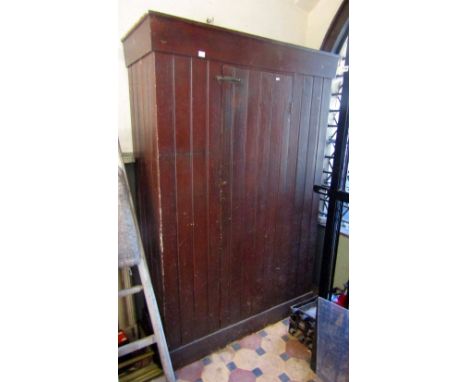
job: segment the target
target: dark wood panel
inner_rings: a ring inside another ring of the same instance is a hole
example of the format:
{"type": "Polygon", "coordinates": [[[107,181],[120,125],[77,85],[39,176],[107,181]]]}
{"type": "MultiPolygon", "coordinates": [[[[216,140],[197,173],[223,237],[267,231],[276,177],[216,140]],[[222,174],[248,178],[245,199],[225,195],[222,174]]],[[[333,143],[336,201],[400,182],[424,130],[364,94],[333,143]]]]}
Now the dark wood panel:
{"type": "Polygon", "coordinates": [[[277,122],[276,147],[272,152],[272,157],[276,157],[278,161],[277,166],[275,184],[277,188],[277,197],[276,202],[273,207],[276,212],[272,221],[273,231],[271,238],[273,259],[273,269],[270,277],[273,285],[271,289],[272,295],[272,303],[276,303],[285,299],[285,291],[289,289],[292,284],[293,280],[288,278],[291,258],[288,245],[289,241],[288,232],[290,222],[288,211],[291,207],[290,193],[287,175],[288,164],[290,159],[288,156],[289,147],[294,151],[294,143],[291,139],[291,133],[292,133],[290,124],[291,118],[292,104],[293,78],[290,76],[275,75],[275,80],[278,104],[274,109],[277,114],[272,116],[277,122]]]}
{"type": "Polygon", "coordinates": [[[192,328],[194,338],[199,338],[209,333],[208,318],[208,284],[207,279],[208,269],[208,245],[209,241],[208,232],[208,187],[207,183],[208,175],[208,153],[206,149],[208,141],[208,122],[207,97],[208,83],[207,64],[205,60],[193,59],[192,64],[192,90],[191,94],[192,136],[192,184],[193,206],[193,229],[194,289],[194,308],[193,321],[197,323],[192,328]]]}
{"type": "Polygon", "coordinates": [[[220,190],[221,188],[220,179],[222,160],[222,139],[220,126],[222,125],[221,100],[221,89],[215,76],[223,74],[221,64],[208,62],[207,67],[208,79],[207,77],[208,119],[207,165],[208,177],[206,180],[208,193],[207,197],[208,205],[208,267],[207,271],[208,293],[208,327],[211,332],[220,328],[220,304],[221,290],[220,285],[222,249],[222,237],[221,225],[222,224],[220,190]]]}
{"type": "Polygon", "coordinates": [[[179,267],[177,221],[176,176],[176,168],[174,159],[175,145],[175,113],[174,60],[172,56],[156,54],[156,99],[158,111],[163,110],[165,112],[158,112],[157,120],[160,178],[160,214],[162,219],[160,245],[162,249],[160,255],[163,260],[164,273],[158,276],[163,277],[164,289],[164,294],[162,302],[164,319],[169,348],[179,347],[181,343],[181,324],[179,294],[179,267]]]}
{"type": "MultiPolygon", "coordinates": [[[[145,120],[146,142],[148,146],[146,161],[148,163],[149,195],[152,201],[158,201],[159,178],[158,163],[156,160],[158,153],[157,142],[157,130],[155,129],[156,99],[155,88],[153,84],[155,83],[155,63],[154,56],[152,53],[140,61],[143,63],[143,96],[148,102],[143,103],[145,120]]],[[[157,276],[161,273],[162,267],[159,252],[158,231],[160,220],[157,212],[158,208],[158,203],[148,203],[147,218],[148,231],[147,244],[151,261],[149,265],[156,294],[161,297],[163,293],[162,279],[157,276]]]]}
{"type": "Polygon", "coordinates": [[[127,34],[122,40],[124,43],[124,54],[126,62],[127,67],[139,60],[152,51],[151,25],[151,21],[148,15],[144,15],[127,34]]]}
{"type": "Polygon", "coordinates": [[[247,317],[251,315],[253,310],[254,299],[261,287],[261,279],[257,277],[259,269],[261,269],[261,259],[255,251],[257,198],[258,158],[260,111],[261,83],[261,72],[253,70],[249,72],[248,93],[248,106],[245,139],[245,173],[244,192],[246,198],[244,208],[243,222],[240,224],[245,229],[243,238],[244,244],[242,255],[242,259],[243,269],[241,282],[242,290],[242,300],[241,313],[242,317],[247,317]]]}
{"type": "Polygon", "coordinates": [[[304,292],[312,289],[312,275],[310,271],[311,266],[315,253],[312,249],[311,242],[315,244],[316,236],[316,224],[312,224],[312,219],[317,223],[317,209],[313,216],[313,206],[318,203],[319,195],[313,191],[315,176],[315,168],[317,157],[317,151],[319,131],[319,121],[322,102],[321,102],[323,78],[314,78],[310,114],[308,147],[306,163],[306,173],[303,212],[301,240],[300,252],[302,259],[301,263],[303,271],[298,277],[300,283],[304,292]]]}
{"type": "Polygon", "coordinates": [[[154,86],[150,86],[155,81],[154,56],[147,56],[135,65],[129,73],[132,91],[131,104],[132,109],[137,108],[138,112],[133,114],[132,121],[143,134],[135,136],[135,155],[137,159],[136,171],[138,174],[140,192],[138,194],[138,204],[147,205],[139,214],[142,238],[144,242],[148,260],[148,264],[150,271],[153,276],[153,282],[155,289],[157,295],[162,296],[162,279],[154,277],[161,271],[161,266],[158,254],[158,246],[156,230],[158,225],[157,221],[156,206],[150,202],[156,197],[157,183],[156,164],[154,158],[155,149],[154,140],[156,132],[154,128],[155,104],[155,97],[154,86]],[[142,102],[142,100],[148,100],[148,102],[142,102]]]}
{"type": "Polygon", "coordinates": [[[147,20],[150,20],[151,26],[152,50],[155,51],[197,57],[199,50],[204,51],[207,59],[221,61],[237,65],[242,65],[276,71],[295,72],[310,75],[318,75],[329,78],[334,78],[336,71],[337,57],[333,54],[325,53],[303,47],[276,41],[197,22],[155,12],[149,12],[145,19],[123,38],[125,58],[127,67],[149,52],[146,35],[144,39],[134,38],[133,33],[141,33],[140,29],[147,29],[147,20]],[[141,46],[137,45],[141,39],[141,46]],[[127,49],[128,44],[132,49],[127,49]]]}
{"type": "Polygon", "coordinates": [[[242,317],[242,306],[244,303],[242,299],[242,274],[247,265],[243,261],[243,254],[246,243],[244,240],[245,236],[245,225],[243,220],[245,211],[245,193],[244,195],[246,151],[245,153],[248,106],[249,80],[249,71],[237,68],[232,68],[232,74],[241,80],[240,84],[230,85],[233,96],[233,124],[231,128],[230,137],[231,141],[230,148],[231,154],[229,159],[230,165],[230,175],[232,202],[232,219],[230,223],[231,237],[231,253],[230,296],[231,308],[230,323],[238,322],[242,317]]]}
{"type": "Polygon", "coordinates": [[[287,169],[285,191],[287,200],[283,217],[287,223],[284,232],[284,241],[286,244],[286,250],[289,255],[288,260],[287,275],[288,285],[283,291],[283,299],[289,299],[294,297],[296,292],[296,273],[299,262],[298,259],[300,215],[297,211],[296,204],[297,188],[298,184],[297,180],[300,160],[299,159],[299,148],[302,143],[300,135],[300,125],[302,106],[302,97],[305,81],[304,75],[294,75],[292,101],[290,120],[290,126],[288,150],[287,169]]]}
{"type": "MultiPolygon", "coordinates": [[[[232,154],[231,147],[231,135],[234,115],[233,110],[233,95],[231,89],[232,85],[228,82],[222,82],[217,85],[222,87],[222,125],[218,127],[221,129],[221,151],[220,176],[218,180],[220,187],[221,219],[221,227],[220,232],[222,252],[221,252],[219,273],[220,283],[220,326],[223,327],[230,323],[231,309],[230,303],[231,263],[232,244],[231,240],[232,236],[231,226],[230,222],[232,218],[232,195],[231,191],[232,184],[231,163],[230,159],[232,154]]],[[[223,67],[222,74],[233,76],[233,71],[223,67]]]]}
{"type": "Polygon", "coordinates": [[[270,73],[261,72],[261,94],[259,106],[259,134],[257,184],[256,201],[257,205],[256,212],[256,221],[254,250],[259,259],[255,273],[258,288],[255,292],[252,307],[252,314],[258,314],[267,303],[268,288],[272,286],[265,284],[265,272],[268,267],[269,258],[265,250],[265,246],[266,232],[268,224],[267,218],[268,184],[268,171],[269,165],[268,161],[270,152],[270,140],[272,120],[272,102],[274,82],[274,76],[270,73]]]}
{"type": "Polygon", "coordinates": [[[292,251],[297,257],[295,277],[295,294],[299,293],[304,290],[302,283],[304,270],[303,266],[306,248],[301,247],[302,235],[306,233],[303,226],[305,223],[303,215],[304,211],[305,182],[307,174],[307,158],[309,137],[310,129],[309,131],[312,94],[313,77],[305,77],[303,81],[302,93],[299,120],[299,141],[295,185],[294,214],[293,225],[294,229],[293,246],[292,251]]]}
{"type": "Polygon", "coordinates": [[[174,77],[173,81],[175,109],[175,169],[176,193],[177,243],[179,263],[179,279],[181,334],[182,343],[187,343],[193,339],[194,288],[193,242],[193,226],[192,193],[193,189],[192,178],[192,147],[191,82],[191,59],[186,57],[174,56],[174,77]]]}

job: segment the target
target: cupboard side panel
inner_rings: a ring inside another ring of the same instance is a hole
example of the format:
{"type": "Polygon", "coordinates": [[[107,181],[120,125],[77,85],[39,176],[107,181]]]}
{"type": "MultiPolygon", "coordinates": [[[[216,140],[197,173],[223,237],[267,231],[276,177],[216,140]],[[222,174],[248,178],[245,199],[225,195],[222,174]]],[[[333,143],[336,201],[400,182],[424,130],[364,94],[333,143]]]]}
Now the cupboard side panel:
{"type": "Polygon", "coordinates": [[[191,59],[186,57],[174,56],[174,71],[173,84],[175,91],[175,121],[175,164],[176,194],[177,246],[179,261],[179,279],[181,338],[182,343],[189,343],[193,338],[194,288],[193,230],[193,204],[192,193],[193,189],[192,166],[192,137],[191,82],[191,59]]]}
{"type": "Polygon", "coordinates": [[[176,180],[175,151],[175,111],[174,59],[171,55],[156,54],[156,91],[158,134],[158,153],[160,176],[160,191],[161,241],[160,246],[163,265],[164,303],[164,321],[169,347],[173,349],[181,345],[180,321],[179,282],[179,268],[177,220],[176,180]]]}

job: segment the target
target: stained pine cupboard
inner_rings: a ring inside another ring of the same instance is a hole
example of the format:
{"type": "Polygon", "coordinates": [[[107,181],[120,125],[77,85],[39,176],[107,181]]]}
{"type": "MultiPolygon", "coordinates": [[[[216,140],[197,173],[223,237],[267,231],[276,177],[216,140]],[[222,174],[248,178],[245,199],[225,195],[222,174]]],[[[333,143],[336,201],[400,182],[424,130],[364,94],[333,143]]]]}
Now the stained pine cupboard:
{"type": "Polygon", "coordinates": [[[195,360],[239,337],[287,315],[289,306],[310,296],[317,284],[317,272],[320,259],[316,250],[318,195],[313,193],[313,185],[320,182],[331,81],[336,71],[337,56],[149,11],[122,40],[129,77],[134,153],[136,160],[136,194],[141,231],[173,361],[176,367],[195,360]]]}

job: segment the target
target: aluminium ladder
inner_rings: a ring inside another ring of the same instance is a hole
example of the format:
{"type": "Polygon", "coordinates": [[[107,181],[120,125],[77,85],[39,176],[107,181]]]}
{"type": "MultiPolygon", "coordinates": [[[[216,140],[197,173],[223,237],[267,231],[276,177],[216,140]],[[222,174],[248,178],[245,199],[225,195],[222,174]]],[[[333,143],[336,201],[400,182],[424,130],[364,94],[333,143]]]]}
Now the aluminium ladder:
{"type": "Polygon", "coordinates": [[[118,292],[119,299],[143,291],[148,309],[153,331],[153,334],[130,343],[119,347],[118,352],[119,357],[126,355],[156,343],[164,372],[167,382],[175,382],[175,377],[168,349],[157,302],[152,285],[141,239],[126,173],[122,158],[121,150],[119,144],[118,188],[119,208],[118,212],[119,216],[119,231],[118,235],[119,268],[130,267],[136,266],[141,280],[141,285],[136,285],[129,288],[123,289],[118,292]]]}

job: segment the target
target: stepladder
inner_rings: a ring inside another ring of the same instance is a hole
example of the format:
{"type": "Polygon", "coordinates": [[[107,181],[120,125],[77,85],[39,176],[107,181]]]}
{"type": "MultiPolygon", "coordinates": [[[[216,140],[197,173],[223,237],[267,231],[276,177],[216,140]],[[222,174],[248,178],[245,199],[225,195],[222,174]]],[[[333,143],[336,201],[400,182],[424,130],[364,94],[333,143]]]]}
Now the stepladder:
{"type": "Polygon", "coordinates": [[[118,173],[118,216],[119,220],[118,227],[118,265],[119,269],[136,269],[139,275],[140,283],[137,285],[131,285],[122,289],[118,293],[119,299],[128,297],[138,293],[143,293],[145,302],[147,306],[151,324],[152,334],[134,341],[122,346],[118,350],[118,356],[121,357],[137,351],[149,346],[156,344],[164,373],[167,382],[174,382],[176,381],[158,306],[151,280],[139,229],[128,180],[119,144],[118,173]]]}

